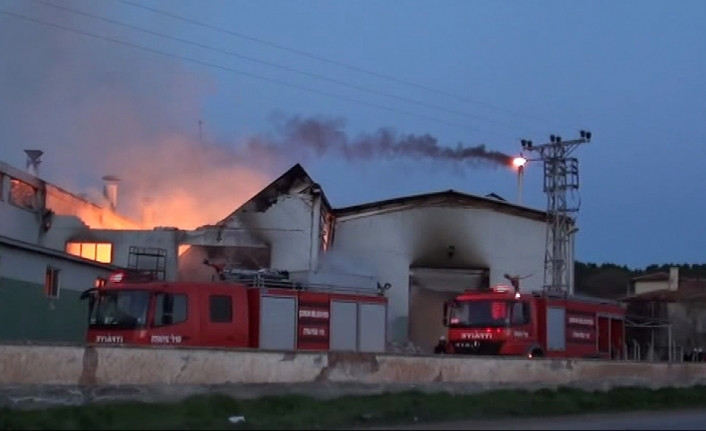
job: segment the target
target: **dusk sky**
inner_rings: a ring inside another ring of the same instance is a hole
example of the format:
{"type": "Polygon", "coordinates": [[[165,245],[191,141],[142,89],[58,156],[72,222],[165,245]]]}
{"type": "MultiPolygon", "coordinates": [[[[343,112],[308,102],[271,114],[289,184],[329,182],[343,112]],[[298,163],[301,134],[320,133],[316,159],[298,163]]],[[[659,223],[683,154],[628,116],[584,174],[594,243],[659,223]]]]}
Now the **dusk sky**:
{"type": "MultiPolygon", "coordinates": [[[[91,158],[120,148],[139,122],[142,137],[176,131],[190,138],[198,137],[198,121],[203,120],[203,140],[228,148],[240,145],[253,135],[271,132],[273,114],[344,118],[350,137],[391,127],[403,134],[430,134],[447,146],[484,144],[492,150],[518,154],[522,138],[544,143],[552,132],[570,140],[583,128],[593,132],[593,141],[577,150],[581,172],[580,205],[577,256],[579,260],[643,266],[650,263],[706,261],[703,237],[706,202],[698,197],[706,185],[706,1],[496,1],[248,0],[114,0],[57,2],[63,6],[217,49],[209,50],[53,8],[34,0],[0,0],[1,10],[97,34],[217,66],[198,64],[0,14],[0,160],[24,168],[23,148],[46,150],[42,176],[71,188],[95,186],[104,172],[90,171],[91,158]],[[132,108],[131,123],[107,124],[118,115],[113,107],[97,114],[99,101],[114,104],[118,93],[121,106],[132,108]],[[131,1],[232,32],[197,25],[133,6],[131,1]],[[55,69],[50,90],[37,84],[55,69]],[[341,85],[283,68],[293,69],[347,84],[341,85]],[[70,65],[62,66],[65,52],[74,53],[70,65]],[[85,71],[81,78],[70,79],[71,71],[85,71]],[[275,64],[280,68],[257,63],[244,57],[275,64]],[[90,138],[79,128],[93,127],[90,138]]],[[[271,180],[298,160],[322,186],[335,207],[404,195],[452,189],[482,195],[494,192],[513,202],[517,198],[516,177],[511,169],[407,159],[350,162],[337,157],[291,157],[276,164],[261,154],[239,162],[271,180]]],[[[541,209],[545,206],[540,166],[529,165],[525,177],[524,204],[541,209]]],[[[219,194],[228,195],[229,180],[216,186],[219,194]]],[[[149,162],[162,163],[157,155],[149,162]]]]}

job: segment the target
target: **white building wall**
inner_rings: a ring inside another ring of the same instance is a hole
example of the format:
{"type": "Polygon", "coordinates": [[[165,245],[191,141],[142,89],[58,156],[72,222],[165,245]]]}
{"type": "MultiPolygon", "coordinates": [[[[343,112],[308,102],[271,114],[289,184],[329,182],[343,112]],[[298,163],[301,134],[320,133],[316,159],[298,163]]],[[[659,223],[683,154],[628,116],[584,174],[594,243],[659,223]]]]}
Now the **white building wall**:
{"type": "Polygon", "coordinates": [[[159,230],[131,230],[92,230],[81,233],[70,238],[75,242],[100,243],[112,243],[112,265],[120,267],[127,267],[129,263],[129,251],[131,246],[139,247],[160,248],[166,250],[165,267],[165,279],[171,281],[177,280],[178,272],[178,248],[182,232],[174,229],[159,230]]]}
{"type": "MultiPolygon", "coordinates": [[[[11,204],[10,201],[10,190],[12,177],[27,183],[36,188],[41,192],[41,182],[34,177],[24,172],[20,171],[0,162],[0,221],[0,235],[26,242],[34,244],[38,243],[40,236],[40,221],[37,212],[11,204]]],[[[38,197],[37,206],[43,205],[43,197],[41,193],[38,197]]]]}
{"type": "Polygon", "coordinates": [[[521,290],[526,291],[541,289],[543,282],[543,274],[545,235],[545,223],[480,208],[457,208],[427,207],[423,208],[412,208],[373,215],[360,214],[343,217],[337,221],[334,239],[334,248],[358,259],[366,259],[375,270],[381,283],[389,283],[393,286],[389,292],[391,337],[396,340],[405,339],[407,335],[410,285],[410,266],[445,267],[484,266],[490,268],[490,284],[508,284],[502,275],[506,273],[523,277],[530,276],[521,282],[521,290]],[[455,246],[454,258],[449,262],[447,254],[448,246],[455,246]]]}
{"type": "Polygon", "coordinates": [[[278,200],[264,212],[257,212],[246,208],[235,216],[233,221],[228,224],[228,229],[249,229],[252,236],[271,247],[271,267],[279,270],[298,271],[305,271],[315,268],[319,244],[317,240],[318,234],[319,214],[314,215],[315,199],[309,193],[292,193],[279,196],[278,200]]]}
{"type": "Polygon", "coordinates": [[[664,290],[668,290],[669,286],[669,282],[665,280],[666,281],[636,281],[634,284],[634,294],[642,294],[654,291],[664,290]]]}
{"type": "Polygon", "coordinates": [[[100,277],[105,279],[112,271],[106,266],[97,265],[91,262],[80,259],[66,258],[59,256],[52,256],[29,250],[12,247],[0,243],[0,278],[5,278],[37,285],[44,285],[47,265],[61,270],[60,277],[60,289],[59,298],[61,298],[61,291],[66,290],[76,292],[80,292],[93,287],[96,279],[100,277]]]}

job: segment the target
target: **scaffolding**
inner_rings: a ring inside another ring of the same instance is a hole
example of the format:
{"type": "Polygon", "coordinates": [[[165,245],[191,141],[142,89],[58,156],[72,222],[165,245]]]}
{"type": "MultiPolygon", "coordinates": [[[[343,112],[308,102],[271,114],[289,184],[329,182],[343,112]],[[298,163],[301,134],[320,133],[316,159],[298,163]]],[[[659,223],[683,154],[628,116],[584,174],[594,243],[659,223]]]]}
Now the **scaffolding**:
{"type": "Polygon", "coordinates": [[[669,295],[664,295],[658,291],[624,297],[621,301],[627,304],[629,312],[626,321],[626,329],[630,330],[631,339],[626,339],[626,349],[627,359],[639,361],[656,361],[679,362],[684,361],[687,353],[683,345],[675,342],[674,329],[673,323],[669,317],[666,305],[670,303],[676,303],[680,301],[669,295]]]}
{"type": "Polygon", "coordinates": [[[128,269],[135,274],[151,278],[153,280],[164,281],[166,278],[166,258],[167,254],[166,249],[154,247],[144,247],[130,246],[128,257],[128,269]]]}
{"type": "Polygon", "coordinates": [[[626,319],[626,329],[632,329],[638,332],[647,331],[649,337],[649,341],[640,343],[636,337],[626,340],[625,347],[626,359],[630,360],[639,361],[644,360],[653,362],[663,360],[670,362],[680,362],[684,360],[684,346],[674,344],[673,329],[672,324],[667,320],[656,318],[632,316],[632,319],[626,319]],[[662,345],[657,336],[657,332],[662,330],[666,331],[667,339],[666,345],[662,345]]]}

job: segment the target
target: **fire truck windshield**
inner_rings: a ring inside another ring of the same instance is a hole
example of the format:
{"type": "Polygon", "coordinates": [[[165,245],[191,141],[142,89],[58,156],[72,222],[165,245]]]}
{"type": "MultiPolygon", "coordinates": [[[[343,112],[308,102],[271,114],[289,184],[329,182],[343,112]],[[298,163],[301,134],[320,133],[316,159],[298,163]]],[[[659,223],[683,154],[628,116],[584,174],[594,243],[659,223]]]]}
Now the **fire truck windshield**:
{"type": "Polygon", "coordinates": [[[450,308],[449,327],[502,327],[509,325],[510,309],[509,301],[503,300],[474,300],[472,301],[463,301],[454,303],[450,308]]]}
{"type": "Polygon", "coordinates": [[[89,327],[98,327],[121,328],[130,329],[144,326],[146,322],[150,299],[150,292],[139,290],[115,290],[99,292],[91,301],[89,305],[89,327]]]}

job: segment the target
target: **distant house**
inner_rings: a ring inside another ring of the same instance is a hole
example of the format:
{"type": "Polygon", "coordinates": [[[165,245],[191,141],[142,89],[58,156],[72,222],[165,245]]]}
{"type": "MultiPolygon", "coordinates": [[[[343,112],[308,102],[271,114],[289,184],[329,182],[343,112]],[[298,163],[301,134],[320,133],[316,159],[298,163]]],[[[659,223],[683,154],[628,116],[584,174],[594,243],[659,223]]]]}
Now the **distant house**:
{"type": "Polygon", "coordinates": [[[633,278],[631,284],[633,294],[622,299],[629,304],[628,313],[633,323],[642,327],[641,331],[634,328],[629,337],[644,345],[654,343],[656,350],[662,357],[666,357],[669,340],[668,324],[672,327],[672,343],[677,349],[682,348],[689,350],[698,347],[706,349],[706,279],[680,278],[678,267],[672,267],[669,272],[659,272],[633,278]]]}

